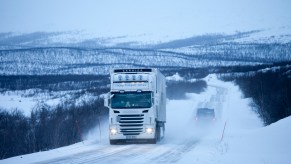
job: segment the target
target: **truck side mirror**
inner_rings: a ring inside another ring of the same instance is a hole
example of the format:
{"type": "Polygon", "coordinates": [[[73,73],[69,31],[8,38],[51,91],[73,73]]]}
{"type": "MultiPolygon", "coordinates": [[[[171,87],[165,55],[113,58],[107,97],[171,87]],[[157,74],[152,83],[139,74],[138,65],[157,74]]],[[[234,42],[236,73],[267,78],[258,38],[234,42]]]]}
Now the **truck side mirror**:
{"type": "Polygon", "coordinates": [[[109,107],[108,104],[108,99],[106,98],[104,98],[104,106],[108,108],[109,107]]]}
{"type": "Polygon", "coordinates": [[[109,93],[107,93],[104,98],[104,106],[108,108],[109,108],[109,100],[110,96],[109,98],[109,93]]]}

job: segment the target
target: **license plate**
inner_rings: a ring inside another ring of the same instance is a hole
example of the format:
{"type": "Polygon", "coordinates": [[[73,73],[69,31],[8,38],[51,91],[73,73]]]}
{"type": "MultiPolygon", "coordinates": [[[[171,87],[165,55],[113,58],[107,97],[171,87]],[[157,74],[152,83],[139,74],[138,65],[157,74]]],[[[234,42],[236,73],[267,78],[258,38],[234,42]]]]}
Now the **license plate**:
{"type": "Polygon", "coordinates": [[[126,136],[126,139],[136,139],[136,136],[126,136]]]}

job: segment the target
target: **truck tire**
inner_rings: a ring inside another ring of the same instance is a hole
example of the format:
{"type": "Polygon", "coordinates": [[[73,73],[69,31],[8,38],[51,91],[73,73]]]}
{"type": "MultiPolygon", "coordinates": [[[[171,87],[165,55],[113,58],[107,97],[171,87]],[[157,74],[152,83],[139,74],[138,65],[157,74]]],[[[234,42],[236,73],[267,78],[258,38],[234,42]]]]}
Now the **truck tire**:
{"type": "Polygon", "coordinates": [[[160,141],[164,138],[165,134],[165,123],[163,122],[159,122],[158,121],[157,126],[156,128],[158,133],[157,134],[157,140],[160,141]]]}
{"type": "Polygon", "coordinates": [[[152,144],[156,144],[158,141],[160,136],[160,132],[159,127],[157,122],[155,130],[155,135],[154,139],[150,139],[149,138],[148,143],[152,144]]]}
{"type": "Polygon", "coordinates": [[[165,136],[165,123],[163,123],[162,126],[162,130],[161,131],[162,135],[161,139],[163,139],[165,136]]]}
{"type": "Polygon", "coordinates": [[[159,141],[161,140],[161,126],[158,124],[157,123],[156,130],[156,140],[159,141]]]}

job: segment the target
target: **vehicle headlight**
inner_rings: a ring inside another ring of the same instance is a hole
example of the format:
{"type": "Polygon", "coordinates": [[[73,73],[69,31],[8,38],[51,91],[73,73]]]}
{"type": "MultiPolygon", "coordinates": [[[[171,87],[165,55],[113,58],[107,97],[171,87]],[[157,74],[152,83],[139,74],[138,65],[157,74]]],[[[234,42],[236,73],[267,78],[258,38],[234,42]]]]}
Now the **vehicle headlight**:
{"type": "Polygon", "coordinates": [[[115,128],[111,128],[110,131],[111,134],[113,135],[117,134],[117,129],[115,128]]]}
{"type": "Polygon", "coordinates": [[[154,129],[152,128],[147,128],[145,129],[146,133],[150,134],[153,133],[154,129]]]}

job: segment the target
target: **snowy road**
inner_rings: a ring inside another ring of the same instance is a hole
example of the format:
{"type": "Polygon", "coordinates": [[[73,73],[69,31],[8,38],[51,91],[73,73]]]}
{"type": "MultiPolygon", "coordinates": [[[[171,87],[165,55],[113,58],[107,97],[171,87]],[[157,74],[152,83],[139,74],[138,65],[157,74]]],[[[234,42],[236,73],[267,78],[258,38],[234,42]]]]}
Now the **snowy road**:
{"type": "Polygon", "coordinates": [[[81,163],[173,163],[177,162],[181,158],[183,154],[193,149],[198,142],[194,140],[190,140],[188,141],[184,141],[179,144],[173,145],[166,144],[162,143],[157,145],[133,145],[111,146],[100,146],[94,150],[86,152],[79,153],[71,156],[67,156],[46,161],[40,162],[38,163],[72,163],[76,164],[81,163]]]}
{"type": "Polygon", "coordinates": [[[82,163],[102,163],[109,164],[138,163],[142,164],[155,163],[225,163],[223,159],[227,154],[229,150],[229,146],[227,140],[234,134],[235,130],[240,128],[247,129],[261,126],[259,119],[254,114],[250,114],[249,102],[242,99],[240,91],[231,83],[226,83],[216,79],[216,76],[209,76],[206,80],[208,84],[207,90],[200,94],[187,94],[188,99],[182,100],[167,100],[167,118],[165,138],[157,144],[139,144],[117,145],[110,145],[108,139],[108,124],[104,123],[102,127],[101,136],[98,131],[94,132],[83,142],[69,146],[48,151],[10,158],[3,161],[3,163],[69,163],[75,164],[82,163]],[[194,118],[196,109],[200,107],[206,107],[215,109],[217,120],[205,126],[198,125],[194,118]],[[224,137],[221,142],[223,127],[226,120],[228,123],[225,132],[224,137]]]}

